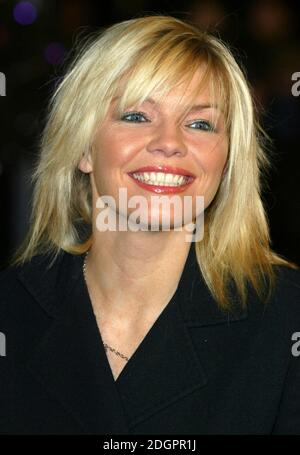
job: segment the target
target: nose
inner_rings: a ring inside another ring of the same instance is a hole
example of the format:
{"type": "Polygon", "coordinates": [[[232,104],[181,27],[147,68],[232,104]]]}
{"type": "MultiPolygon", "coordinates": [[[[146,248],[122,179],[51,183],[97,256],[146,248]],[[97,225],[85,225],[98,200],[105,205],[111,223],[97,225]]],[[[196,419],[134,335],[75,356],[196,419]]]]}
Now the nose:
{"type": "Polygon", "coordinates": [[[167,156],[175,155],[180,156],[180,155],[185,156],[187,152],[187,148],[183,138],[182,132],[180,131],[180,127],[170,122],[162,121],[158,127],[155,130],[147,146],[148,151],[154,154],[163,154],[167,156]]]}

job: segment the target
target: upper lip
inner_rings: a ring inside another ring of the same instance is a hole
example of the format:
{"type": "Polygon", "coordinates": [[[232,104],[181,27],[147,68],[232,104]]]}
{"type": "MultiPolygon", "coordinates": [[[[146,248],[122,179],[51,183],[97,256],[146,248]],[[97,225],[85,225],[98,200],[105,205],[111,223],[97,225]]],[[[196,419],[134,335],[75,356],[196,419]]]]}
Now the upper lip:
{"type": "Polygon", "coordinates": [[[136,169],[135,170],[130,172],[130,174],[144,172],[161,172],[165,173],[174,174],[191,177],[195,178],[195,175],[189,171],[186,170],[182,168],[162,165],[154,165],[152,166],[146,166],[136,169]]]}

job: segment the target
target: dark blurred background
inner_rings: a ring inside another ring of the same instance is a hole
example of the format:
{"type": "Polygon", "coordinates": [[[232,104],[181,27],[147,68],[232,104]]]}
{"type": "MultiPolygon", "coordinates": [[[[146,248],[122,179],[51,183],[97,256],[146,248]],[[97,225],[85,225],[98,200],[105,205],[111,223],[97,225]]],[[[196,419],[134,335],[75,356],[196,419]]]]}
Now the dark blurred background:
{"type": "Polygon", "coordinates": [[[271,230],[272,246],[279,253],[300,264],[300,202],[298,185],[300,181],[300,127],[300,96],[293,96],[291,89],[293,84],[292,74],[300,71],[299,39],[300,35],[299,1],[257,0],[243,2],[220,0],[202,1],[112,0],[108,2],[93,0],[43,0],[21,1],[0,0],[0,72],[5,75],[6,85],[3,93],[3,75],[0,101],[1,131],[0,154],[0,268],[6,267],[9,256],[22,240],[27,230],[32,191],[29,178],[41,131],[44,124],[47,103],[55,84],[62,74],[63,62],[68,61],[73,44],[94,30],[108,26],[116,22],[151,13],[169,14],[182,19],[188,19],[213,32],[229,44],[240,64],[244,67],[252,86],[256,104],[261,112],[260,121],[273,140],[273,166],[264,187],[263,196],[269,219],[271,230]]]}

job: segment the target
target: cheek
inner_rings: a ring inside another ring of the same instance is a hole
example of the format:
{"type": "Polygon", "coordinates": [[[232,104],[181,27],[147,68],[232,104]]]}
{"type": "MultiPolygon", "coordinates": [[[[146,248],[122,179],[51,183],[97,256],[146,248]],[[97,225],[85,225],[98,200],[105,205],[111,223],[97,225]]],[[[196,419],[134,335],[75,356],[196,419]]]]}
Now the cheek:
{"type": "Polygon", "coordinates": [[[197,154],[197,159],[199,163],[199,166],[203,173],[210,179],[218,178],[221,175],[227,160],[228,152],[228,141],[222,141],[222,143],[215,143],[207,144],[207,147],[198,153],[197,154]]]}
{"type": "Polygon", "coordinates": [[[95,144],[95,154],[94,161],[95,167],[94,172],[107,174],[117,167],[119,163],[122,159],[122,148],[118,142],[110,136],[102,136],[95,144]]]}
{"type": "Polygon", "coordinates": [[[125,169],[131,153],[132,146],[130,141],[122,135],[120,136],[117,131],[108,130],[107,132],[104,131],[97,135],[94,142],[93,171],[94,183],[97,194],[114,194],[120,186],[123,186],[123,169],[125,169]]]}
{"type": "Polygon", "coordinates": [[[216,155],[215,161],[215,165],[220,168],[223,168],[226,162],[228,156],[229,148],[229,139],[227,135],[222,135],[219,140],[216,144],[215,149],[215,157],[216,155]]]}
{"type": "Polygon", "coordinates": [[[225,152],[223,153],[216,153],[216,155],[211,157],[211,158],[208,162],[208,166],[209,172],[217,178],[222,174],[226,161],[227,153],[225,152]]]}
{"type": "Polygon", "coordinates": [[[121,128],[109,128],[100,135],[99,134],[95,142],[95,147],[99,157],[99,161],[106,167],[111,169],[125,166],[127,161],[133,156],[136,150],[140,150],[143,145],[144,137],[141,135],[138,136],[129,131],[124,132],[121,128]]]}

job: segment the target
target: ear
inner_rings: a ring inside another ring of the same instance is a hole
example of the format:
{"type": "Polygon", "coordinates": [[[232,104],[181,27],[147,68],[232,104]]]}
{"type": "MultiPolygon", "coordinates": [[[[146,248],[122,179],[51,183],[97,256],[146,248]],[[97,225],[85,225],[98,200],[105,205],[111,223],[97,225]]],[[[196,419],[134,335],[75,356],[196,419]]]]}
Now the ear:
{"type": "Polygon", "coordinates": [[[92,160],[90,150],[87,155],[83,155],[78,165],[78,167],[82,172],[86,173],[90,173],[93,171],[92,160]]]}

